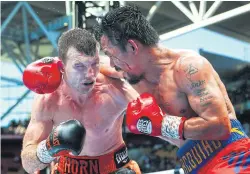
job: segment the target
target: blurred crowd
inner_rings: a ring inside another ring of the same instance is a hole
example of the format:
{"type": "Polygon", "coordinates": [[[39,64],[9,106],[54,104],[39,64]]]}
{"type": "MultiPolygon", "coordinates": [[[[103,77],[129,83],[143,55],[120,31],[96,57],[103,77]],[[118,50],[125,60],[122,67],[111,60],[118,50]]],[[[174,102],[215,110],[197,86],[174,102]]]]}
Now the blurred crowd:
{"type": "Polygon", "coordinates": [[[29,119],[25,119],[25,120],[20,121],[22,120],[17,121],[13,120],[11,121],[8,127],[1,127],[1,134],[14,135],[12,134],[17,135],[24,135],[28,125],[29,121],[29,119]]]}
{"type": "Polygon", "coordinates": [[[139,165],[143,173],[147,173],[152,172],[161,171],[180,168],[180,165],[177,159],[176,155],[177,147],[163,141],[162,142],[161,144],[156,144],[146,143],[150,141],[144,140],[146,141],[142,143],[144,144],[137,145],[131,144],[133,143],[128,143],[128,150],[130,158],[136,161],[139,165]]]}
{"type": "Polygon", "coordinates": [[[246,66],[238,71],[237,72],[237,73],[228,74],[227,77],[224,77],[224,83],[226,87],[229,97],[231,101],[234,106],[239,104],[244,103],[247,101],[250,101],[250,65],[246,65],[246,66]]]}

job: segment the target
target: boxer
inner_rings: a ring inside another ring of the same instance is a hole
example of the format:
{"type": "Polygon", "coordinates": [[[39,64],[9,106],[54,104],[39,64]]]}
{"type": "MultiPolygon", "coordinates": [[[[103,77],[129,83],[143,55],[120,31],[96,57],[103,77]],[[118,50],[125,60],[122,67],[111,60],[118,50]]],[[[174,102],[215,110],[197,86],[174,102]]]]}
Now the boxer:
{"type": "Polygon", "coordinates": [[[52,170],[52,173],[72,173],[99,174],[118,173],[137,174],[141,173],[139,167],[136,162],[129,159],[126,146],[122,137],[122,126],[124,111],[129,101],[133,100],[139,95],[129,84],[123,81],[105,76],[99,72],[99,45],[92,34],[85,30],[81,29],[72,29],[62,34],[58,41],[59,58],[55,58],[47,57],[36,61],[27,66],[23,75],[23,82],[29,89],[37,93],[32,108],[31,119],[23,140],[23,147],[21,155],[23,168],[29,173],[33,173],[44,168],[49,165],[52,161],[56,163],[52,170]]]}
{"type": "Polygon", "coordinates": [[[110,11],[103,17],[99,27],[102,34],[99,33],[101,45],[104,53],[110,57],[111,66],[116,68],[120,73],[114,73],[106,68],[103,72],[107,75],[118,78],[122,76],[142,95],[129,104],[127,110],[127,124],[130,131],[137,134],[145,134],[162,138],[178,146],[179,150],[177,154],[185,173],[220,174],[223,172],[230,173],[250,173],[250,140],[244,132],[241,124],[237,119],[233,106],[228,96],[226,89],[219,76],[207,59],[192,51],[188,50],[174,50],[162,47],[158,44],[159,40],[159,36],[155,30],[136,7],[124,6],[110,11]]]}

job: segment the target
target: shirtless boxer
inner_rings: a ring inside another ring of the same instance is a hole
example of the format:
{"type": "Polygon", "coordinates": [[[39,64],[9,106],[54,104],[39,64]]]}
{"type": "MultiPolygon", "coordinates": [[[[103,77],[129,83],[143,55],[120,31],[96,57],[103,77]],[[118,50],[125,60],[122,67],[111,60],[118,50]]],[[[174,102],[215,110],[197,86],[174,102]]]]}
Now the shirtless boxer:
{"type": "Polygon", "coordinates": [[[90,174],[99,173],[103,174],[112,173],[140,173],[140,170],[136,162],[129,160],[126,147],[122,137],[122,131],[123,113],[129,101],[139,96],[138,94],[131,86],[120,80],[107,77],[99,73],[99,52],[98,43],[88,31],[80,29],[73,29],[64,33],[60,38],[58,43],[59,55],[61,59],[55,58],[44,58],[30,64],[24,72],[23,77],[24,84],[33,91],[40,94],[35,96],[35,100],[32,108],[31,119],[23,141],[23,149],[21,154],[23,167],[28,173],[32,173],[45,167],[54,160],[58,160],[52,173],[79,173],[90,174]]]}
{"type": "Polygon", "coordinates": [[[110,57],[111,65],[121,72],[115,73],[107,69],[102,72],[109,76],[118,77],[122,73],[124,78],[134,86],[141,96],[129,104],[127,110],[127,125],[130,131],[137,134],[141,133],[160,137],[175,144],[180,148],[177,154],[185,173],[216,174],[227,173],[239,173],[243,174],[250,173],[250,140],[245,133],[239,121],[237,120],[235,112],[224,85],[208,60],[193,51],[187,50],[173,50],[158,46],[159,36],[155,30],[136,7],[125,6],[113,10],[107,13],[102,19],[100,26],[102,33],[100,40],[104,53],[110,57]]]}

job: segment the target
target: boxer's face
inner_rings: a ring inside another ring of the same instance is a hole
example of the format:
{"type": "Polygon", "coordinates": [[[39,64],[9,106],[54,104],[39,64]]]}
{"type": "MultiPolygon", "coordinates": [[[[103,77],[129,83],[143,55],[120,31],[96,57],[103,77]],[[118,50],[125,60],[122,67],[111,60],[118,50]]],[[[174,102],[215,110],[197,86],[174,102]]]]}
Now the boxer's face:
{"type": "Polygon", "coordinates": [[[87,93],[93,89],[93,87],[96,81],[97,75],[99,72],[99,56],[97,51],[95,56],[88,56],[76,50],[76,49],[72,47],[68,49],[67,56],[67,61],[66,59],[64,78],[68,85],[72,88],[83,94],[87,93]]]}
{"type": "Polygon", "coordinates": [[[110,59],[110,63],[113,68],[114,66],[117,71],[123,71],[124,77],[130,84],[136,84],[141,81],[144,77],[143,73],[142,64],[139,60],[138,55],[135,56],[131,50],[128,50],[131,48],[128,48],[125,52],[121,50],[118,46],[114,46],[105,35],[101,39],[101,45],[104,52],[110,59]]]}

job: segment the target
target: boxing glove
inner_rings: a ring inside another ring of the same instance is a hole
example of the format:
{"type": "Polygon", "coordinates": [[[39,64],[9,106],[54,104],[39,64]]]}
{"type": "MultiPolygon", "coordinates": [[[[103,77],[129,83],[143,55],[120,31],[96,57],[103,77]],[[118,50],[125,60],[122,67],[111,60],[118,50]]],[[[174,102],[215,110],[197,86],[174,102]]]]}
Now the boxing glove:
{"type": "Polygon", "coordinates": [[[82,149],[85,140],[86,130],[78,120],[69,120],[67,121],[62,123],[53,129],[47,139],[40,142],[37,147],[37,156],[40,161],[44,163],[49,163],[54,160],[55,157],[63,155],[69,155],[70,153],[74,155],[79,155],[82,149]]]}
{"type": "Polygon", "coordinates": [[[40,59],[32,63],[27,66],[23,73],[23,82],[27,88],[39,94],[51,93],[55,91],[59,86],[61,82],[62,76],[60,69],[61,70],[63,66],[62,61],[58,58],[49,57],[45,57],[45,58],[40,59]]]}
{"type": "Polygon", "coordinates": [[[132,133],[139,134],[146,134],[152,136],[164,136],[177,139],[184,139],[183,135],[184,123],[186,119],[185,117],[172,116],[164,114],[161,109],[158,105],[156,100],[152,95],[147,93],[143,93],[135,100],[129,103],[127,108],[126,119],[126,123],[128,127],[128,128],[132,133]]]}

